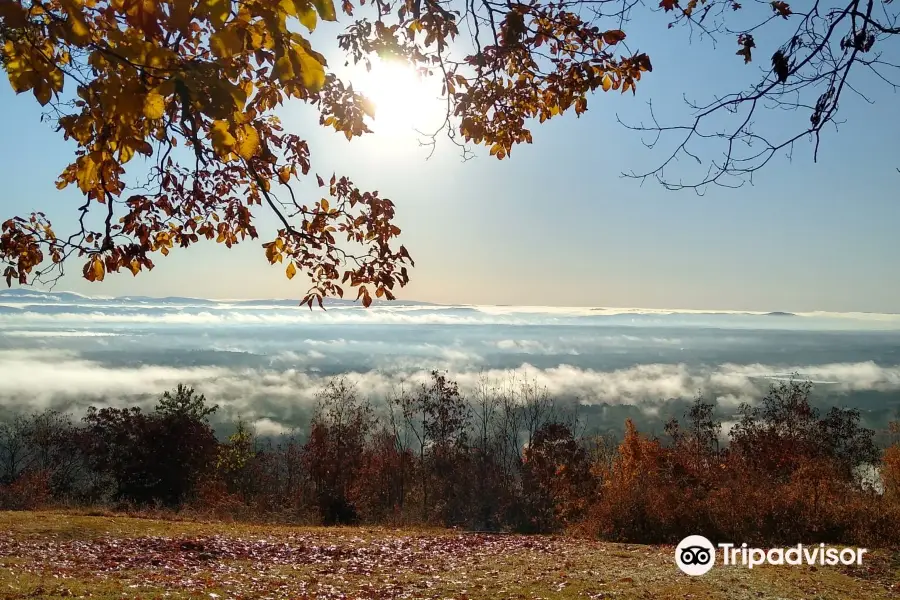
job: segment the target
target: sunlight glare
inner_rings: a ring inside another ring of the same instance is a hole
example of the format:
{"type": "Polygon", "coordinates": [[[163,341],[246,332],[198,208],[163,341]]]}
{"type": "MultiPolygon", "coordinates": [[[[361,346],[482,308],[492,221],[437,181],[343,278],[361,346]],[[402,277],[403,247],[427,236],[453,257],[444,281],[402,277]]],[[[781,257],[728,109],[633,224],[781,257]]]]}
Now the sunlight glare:
{"type": "Polygon", "coordinates": [[[375,117],[370,123],[370,127],[377,136],[400,136],[415,135],[415,129],[425,133],[431,133],[441,124],[443,117],[440,95],[440,80],[436,77],[421,77],[408,65],[395,61],[382,60],[374,61],[370,72],[363,73],[355,83],[354,87],[369,98],[375,105],[375,117]]]}

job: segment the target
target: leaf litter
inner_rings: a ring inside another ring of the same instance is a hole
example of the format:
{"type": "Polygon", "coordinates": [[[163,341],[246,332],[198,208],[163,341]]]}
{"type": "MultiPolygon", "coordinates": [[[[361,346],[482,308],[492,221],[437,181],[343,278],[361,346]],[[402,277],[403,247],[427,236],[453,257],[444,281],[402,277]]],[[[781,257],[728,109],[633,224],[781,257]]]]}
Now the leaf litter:
{"type": "Polygon", "coordinates": [[[64,535],[64,526],[34,535],[0,532],[0,599],[81,597],[142,600],[180,598],[205,598],[211,600],[399,599],[472,600],[479,598],[539,599],[564,598],[819,598],[874,597],[900,598],[892,569],[880,570],[882,578],[825,568],[812,573],[805,568],[716,569],[702,579],[685,577],[673,566],[672,547],[608,544],[573,538],[384,530],[376,531],[346,528],[291,531],[284,528],[251,532],[223,525],[199,528],[196,535],[187,534],[182,523],[178,535],[125,535],[103,532],[101,527],[85,531],[82,536],[64,535]]]}

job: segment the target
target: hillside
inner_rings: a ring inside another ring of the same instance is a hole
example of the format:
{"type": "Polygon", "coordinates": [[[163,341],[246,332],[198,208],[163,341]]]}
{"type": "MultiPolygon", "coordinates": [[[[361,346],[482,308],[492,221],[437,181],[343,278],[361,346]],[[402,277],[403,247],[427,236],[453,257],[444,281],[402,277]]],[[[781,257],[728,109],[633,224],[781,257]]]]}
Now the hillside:
{"type": "Polygon", "coordinates": [[[209,600],[327,598],[495,598],[526,599],[549,598],[735,598],[896,598],[899,571],[896,554],[875,550],[863,568],[764,567],[755,569],[716,566],[708,575],[692,578],[680,573],[672,562],[672,547],[609,544],[563,538],[469,534],[449,531],[358,528],[296,528],[139,519],[120,516],[84,516],[55,512],[2,512],[0,522],[0,599],[91,597],[97,599],[205,598],[209,600]]]}

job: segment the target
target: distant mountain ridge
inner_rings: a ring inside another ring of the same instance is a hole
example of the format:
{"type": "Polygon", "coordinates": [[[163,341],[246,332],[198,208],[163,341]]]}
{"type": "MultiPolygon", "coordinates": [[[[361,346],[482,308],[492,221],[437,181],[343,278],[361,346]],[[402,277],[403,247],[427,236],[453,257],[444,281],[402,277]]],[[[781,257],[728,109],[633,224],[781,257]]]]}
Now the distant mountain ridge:
{"type": "MultiPolygon", "coordinates": [[[[0,302],[10,302],[20,304],[70,304],[93,305],[125,304],[134,305],[206,306],[259,306],[296,307],[300,306],[300,299],[258,299],[236,300],[218,300],[201,298],[169,296],[163,297],[139,296],[95,297],[67,291],[53,292],[22,288],[0,289],[0,302]]],[[[399,301],[389,302],[375,299],[373,304],[388,304],[396,306],[434,306],[433,303],[414,301],[399,301]]],[[[323,304],[334,306],[347,306],[358,305],[355,300],[326,298],[323,304]]]]}

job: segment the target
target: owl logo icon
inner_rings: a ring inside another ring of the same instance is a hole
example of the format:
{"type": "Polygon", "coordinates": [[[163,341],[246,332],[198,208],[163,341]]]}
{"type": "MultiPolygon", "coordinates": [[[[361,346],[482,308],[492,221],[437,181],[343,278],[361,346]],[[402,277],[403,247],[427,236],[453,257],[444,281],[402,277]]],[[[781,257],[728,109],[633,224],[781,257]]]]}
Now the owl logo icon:
{"type": "Polygon", "coordinates": [[[685,538],[678,544],[675,550],[675,563],[681,571],[690,576],[698,576],[706,573],[715,565],[715,547],[707,538],[697,535],[693,535],[685,538]]]}

